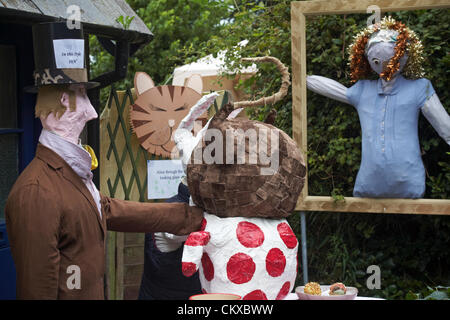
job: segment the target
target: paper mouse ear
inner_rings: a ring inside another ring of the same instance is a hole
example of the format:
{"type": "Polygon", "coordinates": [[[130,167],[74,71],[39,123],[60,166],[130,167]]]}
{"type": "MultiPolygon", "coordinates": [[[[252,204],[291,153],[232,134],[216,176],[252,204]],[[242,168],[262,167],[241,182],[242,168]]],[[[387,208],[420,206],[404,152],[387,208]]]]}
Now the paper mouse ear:
{"type": "Polygon", "coordinates": [[[189,87],[200,94],[202,94],[203,87],[203,83],[202,78],[199,74],[195,74],[191,76],[186,80],[185,85],[187,87],[189,87]]]}
{"type": "Polygon", "coordinates": [[[134,85],[136,92],[138,96],[142,94],[144,92],[154,87],[155,85],[152,79],[147,73],[143,72],[136,72],[135,74],[134,81],[134,85]]]}

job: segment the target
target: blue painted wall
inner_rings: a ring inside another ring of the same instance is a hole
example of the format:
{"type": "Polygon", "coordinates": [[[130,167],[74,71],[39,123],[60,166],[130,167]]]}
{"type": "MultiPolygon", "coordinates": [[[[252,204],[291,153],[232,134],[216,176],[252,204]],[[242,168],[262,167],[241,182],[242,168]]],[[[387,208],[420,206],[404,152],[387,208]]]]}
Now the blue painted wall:
{"type": "MultiPolygon", "coordinates": [[[[27,26],[18,24],[0,24],[0,44],[5,45],[14,45],[16,49],[17,90],[18,114],[18,124],[17,133],[20,137],[19,142],[19,174],[29,164],[34,157],[39,135],[42,128],[39,120],[34,118],[35,95],[24,93],[23,88],[33,84],[33,80],[32,76],[34,69],[33,44],[31,26],[27,26]]],[[[15,299],[15,271],[13,262],[9,248],[4,221],[0,221],[0,299],[15,299]]]]}

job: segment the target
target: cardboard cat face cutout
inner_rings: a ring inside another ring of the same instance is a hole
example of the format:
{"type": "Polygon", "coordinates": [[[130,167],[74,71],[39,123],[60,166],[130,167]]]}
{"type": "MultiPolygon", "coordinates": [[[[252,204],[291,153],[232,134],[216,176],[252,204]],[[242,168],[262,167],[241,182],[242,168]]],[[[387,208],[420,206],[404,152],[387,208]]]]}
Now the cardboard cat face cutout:
{"type": "Polygon", "coordinates": [[[141,145],[145,149],[150,153],[166,157],[170,157],[175,151],[175,145],[172,135],[182,119],[187,115],[191,107],[201,98],[202,88],[202,78],[198,75],[194,75],[189,78],[185,86],[177,86],[167,85],[155,86],[153,81],[149,75],[144,72],[136,72],[134,81],[137,98],[135,102],[130,108],[130,119],[133,130],[136,134],[141,145]]]}

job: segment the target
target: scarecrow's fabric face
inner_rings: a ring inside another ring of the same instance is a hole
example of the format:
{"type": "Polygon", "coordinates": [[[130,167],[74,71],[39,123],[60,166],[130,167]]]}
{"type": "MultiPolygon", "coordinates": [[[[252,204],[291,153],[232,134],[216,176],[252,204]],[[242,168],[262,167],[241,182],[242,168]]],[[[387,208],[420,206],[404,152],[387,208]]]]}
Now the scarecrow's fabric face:
{"type": "MultiPolygon", "coordinates": [[[[384,70],[391,59],[394,55],[395,42],[376,42],[371,45],[368,49],[366,55],[369,63],[373,71],[380,75],[384,70]]],[[[400,59],[400,67],[396,74],[402,71],[407,61],[408,57],[406,54],[400,59]]]]}
{"type": "Polygon", "coordinates": [[[98,117],[98,115],[91,103],[87,95],[84,85],[77,85],[72,85],[67,89],[72,92],[64,92],[59,101],[48,101],[48,103],[56,104],[60,104],[66,108],[66,111],[60,117],[53,113],[48,114],[48,116],[41,115],[40,117],[43,127],[47,130],[52,131],[74,143],[78,143],[79,136],[84,128],[85,124],[89,121],[98,117]],[[70,109],[70,94],[75,94],[75,110],[70,109]]]}

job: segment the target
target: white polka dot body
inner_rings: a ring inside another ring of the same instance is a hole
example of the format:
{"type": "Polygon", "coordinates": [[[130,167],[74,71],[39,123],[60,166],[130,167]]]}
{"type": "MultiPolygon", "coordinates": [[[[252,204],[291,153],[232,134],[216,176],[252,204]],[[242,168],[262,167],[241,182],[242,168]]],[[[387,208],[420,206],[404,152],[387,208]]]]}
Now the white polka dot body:
{"type": "MultiPolygon", "coordinates": [[[[298,242],[292,230],[285,219],[276,220],[272,219],[235,217],[231,218],[221,218],[204,212],[206,223],[204,231],[209,233],[210,238],[208,243],[203,248],[203,254],[198,264],[201,284],[204,292],[213,293],[232,293],[240,295],[245,299],[267,299],[272,300],[283,297],[292,291],[297,273],[297,260],[298,242]]],[[[193,250],[185,250],[182,263],[197,262],[199,258],[191,257],[193,250]]]]}

